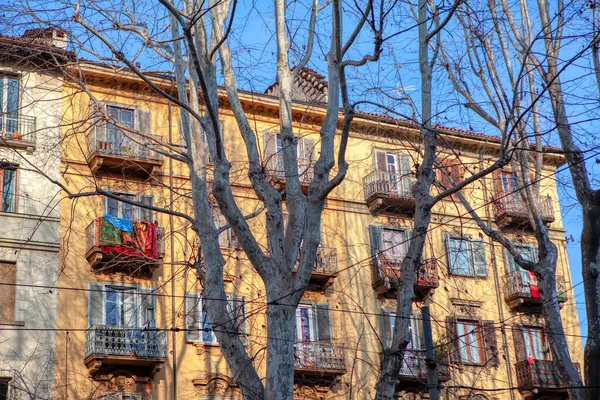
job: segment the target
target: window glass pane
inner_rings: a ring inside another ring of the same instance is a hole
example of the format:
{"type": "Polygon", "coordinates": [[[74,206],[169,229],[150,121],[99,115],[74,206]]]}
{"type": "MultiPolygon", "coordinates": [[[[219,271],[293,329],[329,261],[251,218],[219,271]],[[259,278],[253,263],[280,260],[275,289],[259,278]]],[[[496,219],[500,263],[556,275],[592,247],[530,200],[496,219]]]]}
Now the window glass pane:
{"type": "Polygon", "coordinates": [[[1,211],[6,212],[14,212],[14,206],[15,174],[15,170],[11,169],[0,169],[1,187],[2,192],[1,207],[1,211]]]}
{"type": "Polygon", "coordinates": [[[467,346],[466,328],[463,322],[457,322],[457,332],[459,343],[459,350],[460,358],[462,362],[468,362],[469,360],[467,346]]]}
{"type": "Polygon", "coordinates": [[[407,245],[406,240],[406,235],[405,231],[384,229],[382,232],[383,247],[385,254],[389,261],[395,261],[400,262],[404,259],[406,252],[405,250],[407,245]]]}
{"type": "Polygon", "coordinates": [[[468,340],[469,342],[470,362],[475,363],[480,363],[479,341],[478,332],[477,326],[473,323],[469,323],[467,326],[469,332],[469,336],[468,340]]]}
{"type": "Polygon", "coordinates": [[[450,252],[449,256],[450,262],[450,269],[453,274],[466,275],[473,275],[471,263],[470,248],[470,244],[468,240],[456,238],[450,238],[450,252]]]}
{"type": "Polygon", "coordinates": [[[125,292],[121,292],[122,303],[121,308],[121,313],[122,317],[121,326],[128,327],[135,327],[137,318],[136,317],[135,292],[127,292],[123,291],[125,292]]]}
{"type": "Polygon", "coordinates": [[[105,314],[106,318],[105,321],[106,325],[113,326],[118,326],[120,321],[119,314],[119,302],[118,295],[117,291],[111,288],[106,288],[105,297],[105,314]]]}

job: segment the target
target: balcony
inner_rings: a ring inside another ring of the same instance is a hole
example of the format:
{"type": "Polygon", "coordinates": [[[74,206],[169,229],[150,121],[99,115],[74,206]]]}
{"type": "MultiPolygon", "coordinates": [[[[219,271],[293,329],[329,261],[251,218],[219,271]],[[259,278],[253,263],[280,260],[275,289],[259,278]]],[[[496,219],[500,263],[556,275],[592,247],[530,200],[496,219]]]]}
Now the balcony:
{"type": "MultiPolygon", "coordinates": [[[[427,365],[425,359],[425,350],[407,350],[400,370],[398,383],[397,384],[397,391],[408,387],[423,385],[422,389],[426,389],[427,377],[427,365]]],[[[439,362],[436,368],[439,381],[448,381],[450,378],[447,366],[439,362]]]]}
{"type": "Polygon", "coordinates": [[[295,363],[294,367],[296,375],[307,376],[328,377],[333,378],[346,372],[344,352],[341,345],[328,341],[315,341],[311,342],[297,342],[294,344],[295,350],[295,363]]]}
{"type": "MultiPolygon", "coordinates": [[[[527,394],[532,392],[538,394],[559,393],[561,392],[566,394],[567,390],[561,381],[555,366],[554,361],[548,360],[534,360],[532,365],[527,360],[516,362],[515,366],[518,386],[520,391],[527,398],[527,394]]],[[[580,370],[579,364],[575,363],[576,368],[580,370]]]]}
{"type": "Polygon", "coordinates": [[[146,330],[138,328],[129,328],[109,326],[94,326],[86,331],[85,346],[85,363],[92,377],[97,377],[113,370],[126,368],[139,377],[150,379],[159,371],[166,360],[168,351],[166,331],[146,330]]]}
{"type": "MultiPolygon", "coordinates": [[[[102,172],[122,175],[123,173],[133,176],[151,177],[163,164],[163,156],[151,149],[157,147],[156,142],[146,137],[129,133],[126,135],[120,131],[112,131],[105,126],[94,126],[91,130],[87,137],[87,145],[88,151],[87,158],[87,162],[93,172],[102,172]]],[[[159,142],[159,136],[155,135],[149,135],[159,142]]]]}
{"type": "MultiPolygon", "coordinates": [[[[373,282],[372,286],[380,297],[392,298],[396,298],[396,283],[400,277],[400,270],[403,259],[391,259],[383,254],[380,254],[372,259],[373,282]]],[[[435,289],[439,286],[439,278],[437,268],[437,260],[433,258],[429,258],[421,261],[414,287],[415,297],[415,301],[422,301],[432,294],[435,289]]]]}
{"type": "Polygon", "coordinates": [[[0,146],[7,147],[14,149],[25,149],[28,153],[32,153],[36,147],[36,118],[18,114],[19,113],[0,113],[0,146]]]}
{"type": "Polygon", "coordinates": [[[414,212],[415,202],[413,192],[413,188],[416,182],[415,178],[411,176],[403,176],[382,171],[374,171],[363,178],[363,182],[365,199],[371,213],[405,214],[414,212]]]}
{"type": "MultiPolygon", "coordinates": [[[[530,226],[530,221],[527,207],[519,192],[512,193],[500,192],[495,195],[493,199],[497,223],[501,227],[517,227],[530,226]]],[[[539,208],[542,220],[546,225],[555,221],[552,198],[549,196],[539,198],[539,208]]]]}
{"type": "Polygon", "coordinates": [[[129,275],[143,277],[151,277],[160,263],[160,259],[164,257],[164,230],[153,223],[140,221],[133,223],[133,232],[123,232],[111,224],[104,217],[98,217],[91,222],[86,229],[86,258],[95,272],[110,274],[110,273],[121,272],[129,275]]]}
{"type": "MultiPolygon", "coordinates": [[[[284,167],[283,156],[276,154],[268,159],[265,166],[266,174],[271,183],[279,190],[282,190],[286,185],[286,177],[284,167]]],[[[298,171],[302,190],[306,193],[310,184],[314,177],[314,171],[312,163],[311,165],[311,160],[303,158],[298,158],[298,171]]]]}
{"type": "MultiPolygon", "coordinates": [[[[505,300],[511,309],[516,310],[531,307],[540,307],[542,302],[537,289],[537,283],[534,281],[536,277],[531,278],[528,271],[520,270],[518,271],[513,271],[504,277],[504,292],[505,300]]],[[[563,276],[556,276],[557,296],[560,305],[568,300],[568,292],[566,288],[565,281],[563,276]]]]}
{"type": "MultiPolygon", "coordinates": [[[[307,289],[313,291],[319,291],[323,292],[332,285],[337,275],[337,250],[333,248],[328,248],[319,246],[317,250],[317,257],[313,271],[309,281],[309,285],[307,289]]],[[[297,272],[297,265],[295,265],[293,273],[297,272]]]]}

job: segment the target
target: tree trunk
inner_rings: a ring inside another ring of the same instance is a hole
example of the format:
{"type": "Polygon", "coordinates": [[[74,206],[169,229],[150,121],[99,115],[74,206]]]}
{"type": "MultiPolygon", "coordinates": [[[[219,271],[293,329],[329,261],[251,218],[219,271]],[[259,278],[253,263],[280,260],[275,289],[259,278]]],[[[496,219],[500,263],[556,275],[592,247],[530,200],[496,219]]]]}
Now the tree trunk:
{"type": "Polygon", "coordinates": [[[587,341],[585,347],[585,380],[587,387],[585,394],[586,400],[600,399],[600,300],[600,246],[600,204],[582,202],[583,216],[583,226],[581,236],[582,269],[585,295],[588,329],[587,341]]]}
{"type": "Polygon", "coordinates": [[[270,296],[269,303],[273,300],[278,300],[278,301],[268,305],[266,314],[267,318],[267,365],[265,391],[265,400],[274,400],[293,399],[294,395],[294,368],[295,354],[294,349],[295,327],[295,317],[296,307],[283,299],[279,300],[281,296],[270,296]]]}

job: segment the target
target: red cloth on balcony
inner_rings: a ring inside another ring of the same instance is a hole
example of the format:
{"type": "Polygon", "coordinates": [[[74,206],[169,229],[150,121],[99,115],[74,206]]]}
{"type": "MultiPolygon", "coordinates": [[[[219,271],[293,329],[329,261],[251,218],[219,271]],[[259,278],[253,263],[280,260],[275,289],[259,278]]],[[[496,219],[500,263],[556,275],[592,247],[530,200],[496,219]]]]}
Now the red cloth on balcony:
{"type": "Polygon", "coordinates": [[[136,247],[148,257],[157,259],[158,257],[157,234],[156,225],[152,223],[142,221],[134,223],[134,233],[135,237],[136,247]]]}
{"type": "Polygon", "coordinates": [[[534,299],[540,299],[540,296],[538,286],[537,279],[534,273],[530,271],[528,271],[529,285],[531,294],[534,299]]]}

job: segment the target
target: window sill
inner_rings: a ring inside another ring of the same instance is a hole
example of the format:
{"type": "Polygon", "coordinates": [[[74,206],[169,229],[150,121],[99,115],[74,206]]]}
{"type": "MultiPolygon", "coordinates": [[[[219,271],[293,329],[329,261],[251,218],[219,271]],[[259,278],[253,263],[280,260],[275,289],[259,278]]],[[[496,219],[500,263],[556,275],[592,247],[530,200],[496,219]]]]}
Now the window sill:
{"type": "Polygon", "coordinates": [[[0,320],[0,326],[25,326],[25,322],[23,321],[16,321],[4,320],[0,320]]]}
{"type": "Polygon", "coordinates": [[[449,275],[453,277],[466,278],[485,279],[487,279],[488,276],[471,275],[459,274],[453,273],[449,273],[449,275]]]}

